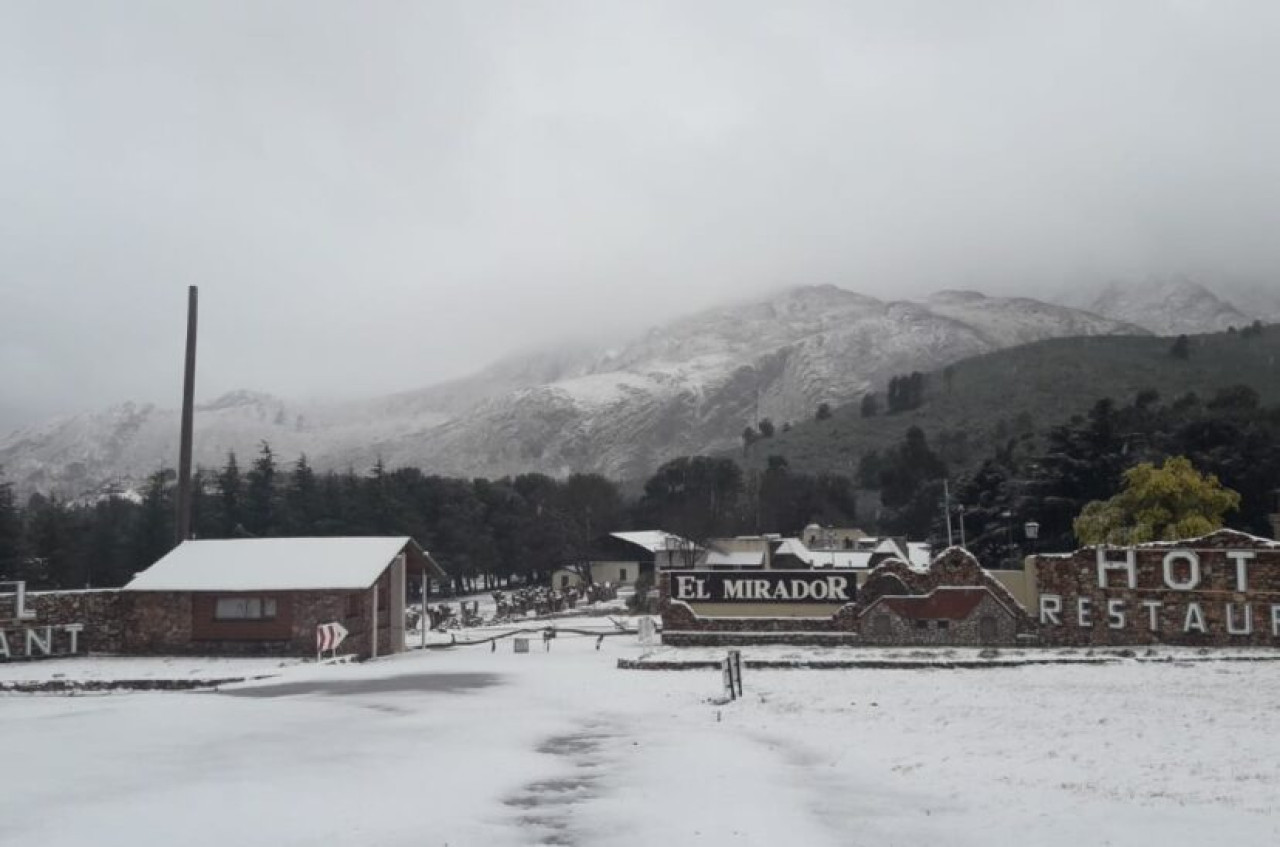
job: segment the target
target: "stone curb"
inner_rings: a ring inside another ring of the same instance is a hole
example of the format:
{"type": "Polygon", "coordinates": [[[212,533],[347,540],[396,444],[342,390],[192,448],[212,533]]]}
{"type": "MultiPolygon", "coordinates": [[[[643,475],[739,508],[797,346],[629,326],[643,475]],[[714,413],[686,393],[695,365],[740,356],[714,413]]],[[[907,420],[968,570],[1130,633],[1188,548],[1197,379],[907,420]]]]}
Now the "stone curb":
{"type": "Polygon", "coordinates": [[[220,686],[272,678],[273,675],[262,676],[208,679],[159,679],[75,680],[56,679],[38,682],[0,682],[0,693],[36,694],[41,693],[67,694],[124,691],[190,691],[216,688],[220,686]]]}
{"type": "MultiPolygon", "coordinates": [[[[1095,657],[1030,659],[1009,661],[975,660],[920,662],[902,662],[890,660],[762,660],[744,659],[742,663],[749,670],[846,670],[859,669],[882,670],[981,670],[1051,665],[1115,665],[1130,662],[1153,664],[1186,664],[1216,662],[1259,662],[1280,661],[1280,655],[1271,657],[1265,656],[1241,657],[1121,657],[1113,656],[1095,657]]],[[[681,671],[686,670],[718,670],[722,666],[719,660],[661,660],[657,661],[618,659],[617,668],[623,670],[681,671]]]]}

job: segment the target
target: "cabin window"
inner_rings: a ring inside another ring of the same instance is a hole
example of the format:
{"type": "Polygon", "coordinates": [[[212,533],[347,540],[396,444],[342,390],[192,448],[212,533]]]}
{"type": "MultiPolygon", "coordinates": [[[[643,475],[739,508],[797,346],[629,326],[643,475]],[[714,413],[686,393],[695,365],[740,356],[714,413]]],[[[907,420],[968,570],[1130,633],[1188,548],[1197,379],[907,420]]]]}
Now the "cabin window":
{"type": "Polygon", "coordinates": [[[240,620],[272,620],[276,618],[277,612],[277,601],[273,598],[251,597],[221,597],[216,600],[215,607],[215,620],[225,621],[240,620]]]}
{"type": "Polygon", "coordinates": [[[923,619],[915,620],[915,628],[920,629],[928,629],[929,621],[923,619]]]}
{"type": "Polygon", "coordinates": [[[628,572],[626,568],[619,568],[619,583],[625,583],[628,578],[628,572]]]}
{"type": "Polygon", "coordinates": [[[854,545],[853,540],[849,538],[845,538],[843,542],[843,546],[845,550],[852,550],[854,545]]]}
{"type": "Polygon", "coordinates": [[[937,628],[940,630],[945,630],[949,629],[950,621],[946,620],[937,621],[937,628]]]}

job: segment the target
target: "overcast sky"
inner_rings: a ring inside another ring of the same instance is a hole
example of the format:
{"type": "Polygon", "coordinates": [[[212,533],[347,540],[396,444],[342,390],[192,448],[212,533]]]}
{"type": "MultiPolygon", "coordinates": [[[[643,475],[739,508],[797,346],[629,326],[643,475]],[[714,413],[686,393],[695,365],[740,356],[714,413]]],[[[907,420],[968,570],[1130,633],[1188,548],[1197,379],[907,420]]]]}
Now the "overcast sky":
{"type": "Polygon", "coordinates": [[[244,386],[293,397],[362,395],[416,387],[472,370],[510,351],[582,335],[630,334],[678,313],[795,284],[827,282],[885,297],[959,286],[1034,294],[1077,282],[1176,273],[1264,278],[1280,269],[1280,7],[1276,2],[744,2],[243,2],[0,2],[0,428],[127,399],[178,404],[186,285],[201,286],[200,397],[244,386]]]}

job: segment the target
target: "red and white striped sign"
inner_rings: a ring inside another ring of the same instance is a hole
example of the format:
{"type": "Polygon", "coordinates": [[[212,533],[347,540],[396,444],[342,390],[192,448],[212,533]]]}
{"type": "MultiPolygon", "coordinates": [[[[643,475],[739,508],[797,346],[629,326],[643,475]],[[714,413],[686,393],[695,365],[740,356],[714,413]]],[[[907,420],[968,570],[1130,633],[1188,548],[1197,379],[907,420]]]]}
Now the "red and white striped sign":
{"type": "Polygon", "coordinates": [[[348,630],[340,623],[334,622],[317,625],[316,638],[317,652],[322,653],[326,651],[335,651],[348,634],[348,630]]]}

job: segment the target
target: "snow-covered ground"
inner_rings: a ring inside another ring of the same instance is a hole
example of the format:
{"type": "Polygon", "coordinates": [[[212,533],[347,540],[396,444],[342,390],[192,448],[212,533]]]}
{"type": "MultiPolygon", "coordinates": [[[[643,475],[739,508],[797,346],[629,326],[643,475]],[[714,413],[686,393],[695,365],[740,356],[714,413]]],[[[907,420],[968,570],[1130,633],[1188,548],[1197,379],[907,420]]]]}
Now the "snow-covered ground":
{"type": "Polygon", "coordinates": [[[0,795],[0,844],[79,845],[494,845],[983,845],[1268,845],[1280,843],[1280,744],[1273,713],[1280,696],[1280,667],[1272,662],[1033,666],[982,670],[749,671],[744,700],[721,706],[716,672],[619,671],[615,662],[649,651],[634,639],[564,636],[523,656],[508,643],[416,652],[362,665],[276,667],[280,677],[205,693],[0,696],[0,746],[7,760],[0,795]]]}

